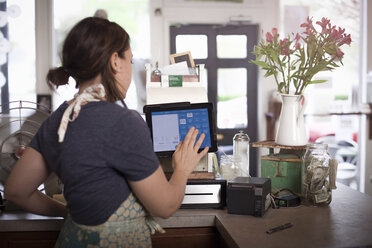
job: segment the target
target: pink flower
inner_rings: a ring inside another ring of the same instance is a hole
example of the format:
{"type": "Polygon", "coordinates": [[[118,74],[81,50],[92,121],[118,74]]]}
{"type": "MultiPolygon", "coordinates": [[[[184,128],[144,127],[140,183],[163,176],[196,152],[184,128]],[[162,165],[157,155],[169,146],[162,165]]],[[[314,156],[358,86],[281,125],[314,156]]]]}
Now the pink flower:
{"type": "Polygon", "coordinates": [[[344,44],[350,45],[351,41],[352,41],[351,38],[350,34],[349,34],[345,36],[344,36],[342,40],[337,44],[339,47],[343,45],[344,44]]]}
{"type": "Polygon", "coordinates": [[[270,43],[273,43],[274,38],[272,34],[269,32],[267,32],[266,35],[266,41],[270,43]]]}
{"type": "Polygon", "coordinates": [[[296,50],[300,48],[300,43],[299,43],[301,36],[297,33],[294,39],[295,41],[295,45],[294,45],[296,50]]]}
{"type": "Polygon", "coordinates": [[[315,23],[319,25],[322,27],[322,34],[326,33],[327,31],[327,26],[329,26],[330,22],[330,20],[326,18],[323,17],[321,20],[321,21],[322,22],[318,21],[315,23]]]}
{"type": "Polygon", "coordinates": [[[333,41],[338,42],[336,41],[342,40],[343,36],[343,34],[345,31],[345,29],[341,29],[339,26],[338,31],[334,25],[331,30],[330,37],[333,41]]]}
{"type": "Polygon", "coordinates": [[[274,37],[278,36],[277,29],[278,28],[272,28],[272,33],[268,32],[266,34],[266,41],[270,43],[273,43],[274,39],[274,37]]]}
{"type": "Polygon", "coordinates": [[[289,47],[290,43],[289,43],[287,38],[286,38],[282,40],[280,40],[279,45],[279,46],[281,50],[281,55],[283,55],[287,56],[289,53],[289,47]]]}
{"type": "Polygon", "coordinates": [[[336,45],[336,57],[338,58],[342,58],[344,54],[340,49],[340,47],[339,49],[336,45]]]}
{"type": "Polygon", "coordinates": [[[308,35],[309,35],[313,32],[314,28],[314,27],[312,23],[312,17],[311,20],[308,16],[307,18],[307,22],[301,24],[300,27],[302,27],[306,28],[306,29],[304,33],[308,35]]]}
{"type": "Polygon", "coordinates": [[[324,17],[321,20],[314,22],[321,27],[313,28],[313,17],[307,17],[306,21],[299,26],[304,30],[298,33],[292,33],[285,38],[279,39],[278,29],[274,28],[269,32],[261,34],[267,39],[261,42],[254,53],[259,56],[252,62],[268,72],[265,76],[275,75],[275,79],[278,86],[278,91],[284,93],[288,94],[290,86],[295,86],[295,94],[302,94],[306,86],[311,83],[311,78],[320,71],[330,71],[338,67],[338,63],[342,64],[342,60],[344,53],[340,48],[345,44],[350,45],[352,41],[350,34],[345,33],[345,29],[332,25],[329,19],[324,17]],[[300,78],[298,73],[303,73],[306,77],[300,78]]]}

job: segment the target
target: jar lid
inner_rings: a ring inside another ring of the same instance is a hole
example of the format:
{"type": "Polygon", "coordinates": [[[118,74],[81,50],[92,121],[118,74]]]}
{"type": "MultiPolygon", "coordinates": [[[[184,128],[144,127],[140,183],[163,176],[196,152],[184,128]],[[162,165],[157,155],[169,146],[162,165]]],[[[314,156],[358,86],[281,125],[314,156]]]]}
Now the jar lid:
{"type": "Polygon", "coordinates": [[[236,141],[250,141],[250,139],[248,135],[243,132],[243,130],[240,130],[239,133],[235,134],[233,140],[236,141]]]}

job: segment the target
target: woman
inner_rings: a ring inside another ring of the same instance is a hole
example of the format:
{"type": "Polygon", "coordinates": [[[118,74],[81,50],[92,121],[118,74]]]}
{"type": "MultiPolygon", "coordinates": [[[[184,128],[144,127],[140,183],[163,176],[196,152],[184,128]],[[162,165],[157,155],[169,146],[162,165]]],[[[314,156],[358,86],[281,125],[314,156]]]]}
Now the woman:
{"type": "Polygon", "coordinates": [[[61,67],[48,70],[47,81],[57,86],[67,84],[69,76],[73,77],[79,90],[74,99],[64,103],[44,122],[19,161],[15,166],[5,185],[5,197],[33,213],[50,216],[62,216],[67,218],[55,247],[104,247],[114,243],[119,247],[151,247],[150,231],[145,218],[147,210],[152,215],[166,218],[172,215],[179,207],[183,199],[187,178],[202,157],[208,153],[208,147],[199,153],[197,152],[204,138],[204,134],[196,141],[198,130],[191,128],[184,140],[177,147],[173,157],[174,172],[171,179],[167,181],[157,158],[153,151],[149,130],[142,118],[134,111],[118,106],[115,102],[124,99],[131,81],[131,66],[132,54],[129,43],[129,35],[118,25],[105,19],[89,17],[75,25],[64,41],[61,67]],[[67,202],[67,207],[36,190],[53,170],[64,184],[64,196],[67,202]]]}

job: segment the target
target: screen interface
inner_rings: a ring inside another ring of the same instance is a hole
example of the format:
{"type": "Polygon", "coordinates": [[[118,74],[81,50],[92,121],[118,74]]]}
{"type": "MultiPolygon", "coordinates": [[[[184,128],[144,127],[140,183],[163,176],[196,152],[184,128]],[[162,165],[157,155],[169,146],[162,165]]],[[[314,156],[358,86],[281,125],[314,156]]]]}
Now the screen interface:
{"type": "Polygon", "coordinates": [[[187,133],[192,126],[199,130],[197,141],[201,133],[205,133],[205,138],[200,148],[203,148],[207,146],[211,147],[211,139],[209,123],[208,110],[207,108],[203,108],[199,109],[177,110],[168,111],[152,112],[152,127],[154,147],[154,152],[171,151],[175,150],[176,146],[178,145],[179,141],[183,141],[187,133]]]}

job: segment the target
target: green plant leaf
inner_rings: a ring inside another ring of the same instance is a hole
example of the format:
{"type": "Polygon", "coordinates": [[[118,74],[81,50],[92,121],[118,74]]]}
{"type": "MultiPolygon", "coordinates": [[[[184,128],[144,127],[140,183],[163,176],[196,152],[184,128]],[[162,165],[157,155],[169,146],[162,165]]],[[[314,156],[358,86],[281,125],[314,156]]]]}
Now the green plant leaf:
{"type": "Polygon", "coordinates": [[[307,83],[308,84],[315,84],[327,82],[329,80],[314,80],[307,83]]]}
{"type": "Polygon", "coordinates": [[[273,70],[267,70],[267,71],[264,76],[264,77],[268,77],[274,74],[273,70]]]}
{"type": "Polygon", "coordinates": [[[269,69],[271,68],[270,65],[263,61],[251,60],[252,61],[248,61],[259,66],[263,68],[264,69],[269,69]]]}

